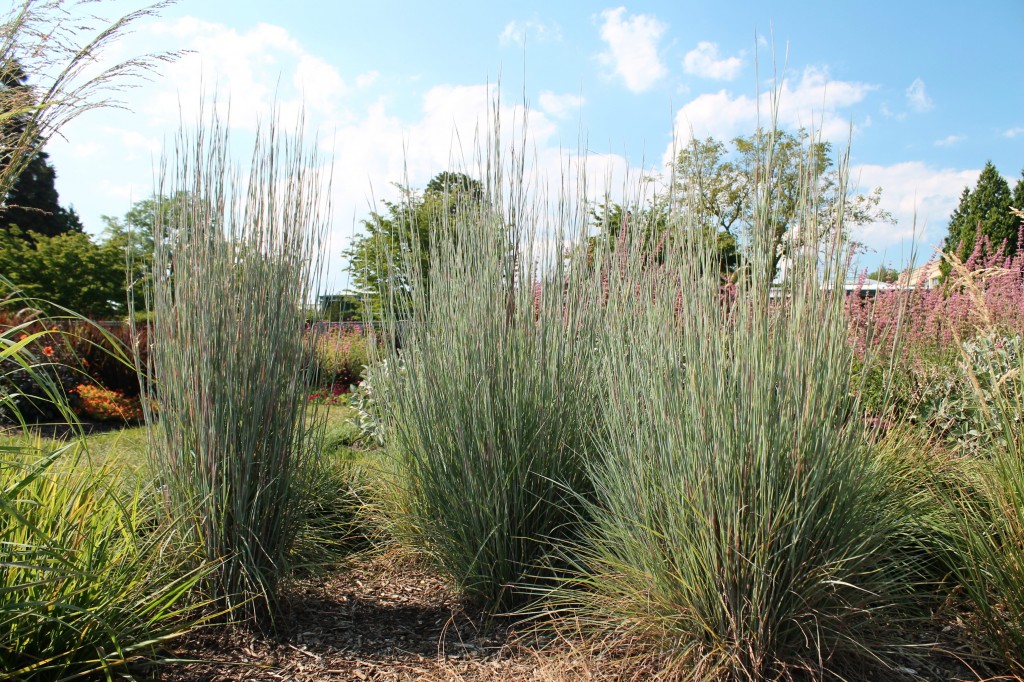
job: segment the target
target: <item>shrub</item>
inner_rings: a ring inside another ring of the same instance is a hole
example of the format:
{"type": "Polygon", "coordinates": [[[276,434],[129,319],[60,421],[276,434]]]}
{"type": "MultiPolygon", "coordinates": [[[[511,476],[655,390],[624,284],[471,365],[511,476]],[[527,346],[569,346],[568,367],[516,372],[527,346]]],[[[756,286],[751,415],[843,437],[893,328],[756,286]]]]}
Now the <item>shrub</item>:
{"type": "Polygon", "coordinates": [[[940,288],[926,289],[916,282],[909,282],[913,289],[899,288],[879,293],[874,299],[863,301],[857,296],[850,296],[848,311],[850,316],[852,341],[858,352],[898,352],[898,363],[915,369],[923,365],[956,361],[960,341],[993,331],[1002,335],[1024,334],[1024,254],[1006,258],[1002,248],[993,248],[986,238],[979,240],[967,261],[953,263],[952,274],[940,288]],[[901,343],[895,343],[897,333],[901,343]]]}
{"type": "Polygon", "coordinates": [[[312,404],[330,406],[343,406],[348,404],[350,399],[350,394],[347,390],[336,384],[327,388],[315,389],[311,391],[308,397],[308,401],[312,404]]]}
{"type": "Polygon", "coordinates": [[[367,368],[366,376],[350,395],[350,404],[355,412],[352,422],[356,425],[365,439],[380,446],[387,445],[388,435],[394,425],[389,423],[388,412],[385,408],[387,401],[385,390],[403,380],[406,373],[404,358],[408,351],[393,354],[390,361],[386,358],[375,362],[367,368]],[[394,372],[399,376],[389,376],[394,372]]]}
{"type": "MultiPolygon", "coordinates": [[[[960,531],[951,545],[957,557],[952,566],[975,613],[982,632],[994,653],[1017,675],[1024,674],[1024,427],[1024,359],[1020,336],[1002,337],[997,329],[961,346],[963,371],[972,391],[967,395],[974,400],[969,413],[979,432],[980,453],[988,456],[983,460],[981,494],[949,496],[960,531]]],[[[979,292],[973,282],[967,281],[967,290],[980,299],[979,292]]],[[[963,272],[954,261],[952,270],[963,272]]]]}
{"type": "Polygon", "coordinates": [[[152,334],[161,341],[150,349],[150,375],[143,403],[152,426],[151,454],[175,516],[196,536],[204,557],[219,562],[215,579],[208,586],[218,603],[249,619],[273,615],[279,582],[288,569],[290,551],[306,515],[309,477],[316,475],[316,449],[311,444],[317,420],[309,421],[308,398],[312,349],[303,334],[306,309],[317,274],[316,259],[324,228],[315,159],[306,155],[297,139],[284,139],[273,124],[259,134],[246,187],[235,185],[227,148],[227,129],[214,123],[192,136],[182,133],[172,165],[173,173],[157,193],[174,198],[156,218],[152,334]],[[159,407],[160,420],[150,419],[150,400],[159,407]]]}
{"type": "Polygon", "coordinates": [[[369,363],[369,341],[361,324],[348,327],[335,328],[315,334],[315,349],[314,354],[317,372],[317,382],[321,387],[338,388],[343,392],[347,391],[362,380],[365,366],[369,363]]]}
{"type": "Polygon", "coordinates": [[[77,405],[75,409],[77,414],[95,421],[117,421],[125,423],[135,423],[144,419],[144,412],[139,398],[129,398],[118,392],[87,384],[79,384],[76,389],[78,397],[77,405]]]}
{"type": "MultiPolygon", "coordinates": [[[[27,347],[29,354],[23,358],[31,361],[40,377],[45,375],[61,394],[62,400],[77,408],[80,396],[77,387],[82,384],[117,393],[130,400],[140,394],[139,374],[133,359],[133,346],[144,364],[147,357],[147,336],[145,328],[139,329],[134,342],[128,325],[104,328],[98,324],[69,313],[57,318],[43,317],[31,307],[14,310],[16,305],[39,303],[35,300],[17,299],[0,311],[0,327],[12,338],[35,336],[27,347]]],[[[15,414],[29,422],[45,422],[62,421],[63,417],[43,387],[33,380],[26,368],[21,366],[17,358],[11,357],[0,362],[0,389],[7,397],[8,409],[0,408],[0,423],[13,423],[15,414]]]]}
{"type": "Polygon", "coordinates": [[[31,317],[29,321],[0,326],[0,341],[3,345],[0,354],[0,424],[17,425],[32,423],[66,422],[71,417],[69,406],[76,398],[74,390],[80,377],[69,363],[73,360],[64,335],[41,320],[31,317]]]}
{"type": "Polygon", "coordinates": [[[131,398],[138,396],[140,391],[139,367],[146,368],[148,360],[148,326],[136,327],[134,335],[130,324],[111,324],[102,326],[98,323],[70,320],[56,322],[63,331],[72,357],[70,361],[82,377],[88,377],[92,384],[131,398]],[[140,364],[135,363],[136,353],[140,364]]]}

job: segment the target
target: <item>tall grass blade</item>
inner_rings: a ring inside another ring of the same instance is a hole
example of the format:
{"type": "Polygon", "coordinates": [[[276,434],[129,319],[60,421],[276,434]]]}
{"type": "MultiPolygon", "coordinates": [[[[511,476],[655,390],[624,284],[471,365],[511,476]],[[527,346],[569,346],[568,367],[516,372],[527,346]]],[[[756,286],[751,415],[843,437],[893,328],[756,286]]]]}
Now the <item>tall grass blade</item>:
{"type": "Polygon", "coordinates": [[[530,195],[521,153],[502,154],[489,148],[481,152],[477,172],[484,187],[484,200],[454,204],[431,225],[430,258],[422,260],[414,245],[408,250],[406,272],[413,272],[407,306],[391,303],[385,312],[387,336],[400,339],[385,350],[386,363],[370,371],[375,398],[393,424],[390,445],[398,458],[403,501],[394,507],[409,512],[402,526],[413,531],[414,541],[465,593],[495,611],[512,608],[530,597],[529,586],[543,580],[540,570],[555,541],[572,536],[574,523],[566,501],[587,488],[585,466],[596,410],[591,380],[595,329],[583,269],[571,270],[560,252],[565,241],[583,236],[588,218],[582,205],[530,195]],[[429,280],[418,271],[422,261],[429,261],[429,280]]]}
{"type": "Polygon", "coordinates": [[[231,164],[227,128],[214,117],[205,128],[180,134],[163,179],[159,195],[175,197],[157,218],[149,397],[160,413],[146,415],[153,426],[152,453],[173,512],[192,528],[206,558],[219,564],[211,589],[218,602],[248,618],[272,614],[280,580],[287,571],[289,552],[304,514],[306,478],[316,467],[310,432],[316,422],[306,410],[311,346],[304,332],[305,310],[318,276],[319,252],[324,234],[325,210],[316,155],[302,147],[301,130],[294,136],[282,135],[275,120],[261,129],[245,176],[231,164]]]}
{"type": "MultiPolygon", "coordinates": [[[[919,575],[916,554],[901,541],[908,514],[880,474],[854,394],[842,288],[849,258],[840,223],[823,224],[808,170],[794,218],[800,232],[787,235],[785,280],[774,282],[777,224],[770,181],[760,186],[753,232],[744,238],[744,262],[733,285],[722,281],[714,233],[699,229],[687,197],[674,197],[661,252],[654,254],[641,236],[657,226],[637,225],[601,257],[607,296],[600,339],[605,403],[596,450],[604,454],[591,467],[596,500],[582,509],[591,520],[586,541],[575,548],[578,577],[553,595],[553,610],[570,626],[657,669],[666,679],[751,680],[850,676],[860,680],[905,643],[899,627],[919,575]]],[[[769,129],[755,178],[773,178],[773,133],[769,129]]]]}

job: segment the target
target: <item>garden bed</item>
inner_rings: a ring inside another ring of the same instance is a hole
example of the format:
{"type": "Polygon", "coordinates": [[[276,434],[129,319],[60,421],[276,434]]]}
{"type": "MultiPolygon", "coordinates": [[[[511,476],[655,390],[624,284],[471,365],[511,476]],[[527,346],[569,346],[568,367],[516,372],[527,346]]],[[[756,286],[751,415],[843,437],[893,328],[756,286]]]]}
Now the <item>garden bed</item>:
{"type": "MultiPolygon", "coordinates": [[[[461,600],[449,584],[407,557],[379,553],[356,561],[338,573],[294,582],[285,590],[278,634],[268,635],[236,630],[208,629],[177,643],[178,655],[196,661],[160,667],[159,679],[169,682],[194,682],[360,680],[458,680],[486,682],[504,680],[586,680],[655,679],[658,670],[625,668],[616,651],[605,659],[550,636],[515,628],[510,620],[490,619],[461,600]]],[[[962,626],[953,613],[937,616],[933,632],[916,634],[915,639],[928,648],[937,641],[939,652],[908,659],[893,680],[940,682],[1011,679],[986,675],[961,661],[977,653],[961,650],[955,639],[962,626]]]]}

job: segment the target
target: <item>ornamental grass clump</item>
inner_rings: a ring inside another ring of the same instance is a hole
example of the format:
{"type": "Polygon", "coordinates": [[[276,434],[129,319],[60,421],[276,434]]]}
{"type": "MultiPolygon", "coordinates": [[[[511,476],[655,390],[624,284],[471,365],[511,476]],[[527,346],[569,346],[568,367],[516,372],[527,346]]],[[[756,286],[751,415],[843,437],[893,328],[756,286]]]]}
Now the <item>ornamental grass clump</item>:
{"type": "Polygon", "coordinates": [[[587,217],[582,204],[567,197],[550,205],[530,196],[520,157],[514,154],[506,167],[493,155],[482,164],[482,198],[453,200],[430,226],[430,256],[422,259],[414,244],[405,254],[410,305],[385,297],[385,338],[399,340],[384,347],[385,365],[401,371],[371,371],[375,412],[382,436],[396,456],[401,499],[389,506],[406,514],[394,522],[463,593],[496,613],[520,605],[551,572],[544,568],[553,545],[573,535],[575,516],[568,507],[588,486],[585,468],[596,414],[592,358],[596,330],[583,269],[571,270],[561,256],[563,240],[581,236],[587,217]],[[425,261],[429,266],[429,281],[419,269],[425,261]]]}
{"type": "Polygon", "coordinates": [[[166,644],[206,621],[213,612],[198,595],[197,585],[210,575],[213,566],[199,559],[154,503],[155,491],[149,486],[124,487],[125,469],[112,465],[93,467],[80,441],[50,448],[38,439],[34,444],[0,448],[0,541],[4,554],[0,586],[0,678],[18,680],[116,679],[147,663],[166,658],[166,644]]]}
{"type": "MultiPolygon", "coordinates": [[[[600,346],[603,362],[603,427],[595,432],[601,457],[590,464],[595,499],[580,512],[588,521],[585,541],[569,549],[578,572],[553,593],[550,611],[565,627],[581,631],[596,646],[614,650],[629,676],[641,670],[663,679],[734,680],[864,678],[904,643],[901,619],[915,615],[907,603],[920,576],[916,544],[907,532],[915,514],[889,487],[856,402],[842,287],[848,261],[839,206],[830,224],[823,221],[809,170],[791,224],[801,226],[784,241],[787,258],[784,281],[773,284],[777,211],[769,181],[759,186],[753,230],[743,240],[744,263],[731,283],[723,284],[715,233],[703,230],[688,197],[675,197],[657,252],[651,252],[644,225],[637,224],[602,256],[606,299],[600,346]]],[[[753,177],[772,178],[772,132],[753,177]]]]}
{"type": "Polygon", "coordinates": [[[159,194],[176,198],[156,217],[150,369],[143,406],[156,405],[160,417],[150,416],[154,463],[175,516],[190,529],[207,559],[219,562],[217,575],[208,585],[217,601],[243,618],[272,615],[280,579],[285,574],[292,545],[305,514],[307,477],[315,474],[314,420],[307,406],[312,351],[304,333],[305,310],[314,281],[325,222],[316,157],[303,149],[300,136],[286,137],[273,124],[261,130],[245,176],[231,167],[226,130],[215,118],[208,128],[180,136],[159,194]]]}

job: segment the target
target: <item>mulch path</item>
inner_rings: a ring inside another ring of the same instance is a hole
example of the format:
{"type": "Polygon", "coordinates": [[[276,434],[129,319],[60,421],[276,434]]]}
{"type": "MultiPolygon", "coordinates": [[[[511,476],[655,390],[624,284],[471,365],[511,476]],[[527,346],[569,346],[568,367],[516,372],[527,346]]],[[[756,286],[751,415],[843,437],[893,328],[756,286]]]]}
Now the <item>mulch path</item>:
{"type": "Polygon", "coordinates": [[[299,581],[286,588],[277,635],[269,636],[217,629],[194,635],[177,646],[177,655],[204,662],[162,666],[159,679],[169,682],[198,682],[351,680],[364,681],[421,680],[579,680],[592,678],[563,646],[514,633],[507,621],[488,619],[481,612],[466,605],[445,582],[407,559],[386,554],[362,559],[331,577],[299,581]]]}
{"type": "MultiPolygon", "coordinates": [[[[276,635],[263,635],[238,629],[209,628],[178,643],[176,655],[198,662],[160,666],[159,679],[163,682],[317,681],[321,680],[402,681],[406,680],[488,682],[511,680],[563,682],[620,679],[652,679],[656,670],[625,669],[574,648],[570,644],[515,629],[508,620],[491,619],[461,600],[449,584],[405,555],[377,553],[359,558],[335,574],[293,582],[285,590],[276,635]]],[[[952,638],[945,648],[948,653],[920,657],[893,675],[892,680],[949,681],[1005,678],[979,674],[959,660],[952,638]]],[[[930,634],[933,642],[952,637],[948,627],[930,634]]]]}

